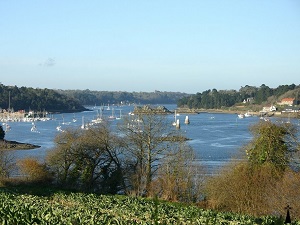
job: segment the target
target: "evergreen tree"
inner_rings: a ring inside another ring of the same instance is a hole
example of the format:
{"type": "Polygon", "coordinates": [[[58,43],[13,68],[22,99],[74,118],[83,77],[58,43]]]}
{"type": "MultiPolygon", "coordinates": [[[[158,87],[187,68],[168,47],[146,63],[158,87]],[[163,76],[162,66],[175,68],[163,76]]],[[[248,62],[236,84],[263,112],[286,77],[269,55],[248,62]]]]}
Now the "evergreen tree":
{"type": "Polygon", "coordinates": [[[292,159],[291,154],[297,150],[295,143],[296,137],[296,128],[291,125],[292,124],[280,123],[276,124],[269,121],[262,121],[250,127],[254,137],[250,143],[245,146],[246,153],[248,157],[249,162],[253,165],[261,165],[268,164],[272,165],[277,169],[283,171],[289,166],[292,159]]]}

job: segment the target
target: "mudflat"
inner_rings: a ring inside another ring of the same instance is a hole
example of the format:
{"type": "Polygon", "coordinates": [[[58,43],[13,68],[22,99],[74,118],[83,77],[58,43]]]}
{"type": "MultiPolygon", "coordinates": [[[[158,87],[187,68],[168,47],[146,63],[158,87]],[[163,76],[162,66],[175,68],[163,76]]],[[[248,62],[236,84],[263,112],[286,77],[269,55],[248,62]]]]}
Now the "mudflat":
{"type": "Polygon", "coordinates": [[[41,147],[41,146],[36,145],[27,143],[23,143],[15,141],[11,141],[3,139],[4,140],[0,140],[0,150],[26,150],[33,149],[41,147]]]}

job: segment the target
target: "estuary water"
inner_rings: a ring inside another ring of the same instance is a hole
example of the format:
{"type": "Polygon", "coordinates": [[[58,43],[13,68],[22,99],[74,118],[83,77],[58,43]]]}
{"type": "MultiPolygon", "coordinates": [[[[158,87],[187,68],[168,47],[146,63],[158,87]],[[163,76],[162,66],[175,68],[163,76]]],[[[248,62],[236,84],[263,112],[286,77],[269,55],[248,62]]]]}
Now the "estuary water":
{"type": "MultiPolygon", "coordinates": [[[[175,117],[180,120],[181,130],[190,140],[188,142],[195,152],[197,161],[211,172],[221,167],[227,163],[240,152],[240,148],[251,140],[252,136],[249,130],[250,126],[258,122],[260,118],[255,116],[241,119],[235,114],[209,113],[202,113],[198,114],[180,114],[175,117]],[[186,125],[184,121],[186,115],[189,115],[190,124],[186,125]]],[[[37,132],[31,132],[32,122],[10,122],[11,130],[6,133],[5,139],[32,144],[40,145],[40,148],[29,150],[17,150],[13,151],[15,158],[34,157],[43,160],[47,152],[51,150],[54,146],[54,137],[60,132],[55,128],[60,125],[63,130],[70,127],[79,128],[82,124],[90,121],[99,116],[100,110],[100,106],[95,106],[91,107],[86,107],[91,110],[77,113],[70,113],[47,115],[52,119],[47,121],[39,121],[35,122],[37,132]],[[76,122],[72,121],[76,118],[76,122]]],[[[102,117],[108,117],[113,115],[117,117],[127,116],[129,112],[133,111],[134,106],[106,106],[103,111],[102,117]]],[[[176,109],[176,105],[163,105],[167,108],[172,111],[176,109]]],[[[170,127],[174,119],[174,115],[168,115],[167,117],[170,121],[170,127]]],[[[111,120],[113,127],[123,120],[111,120]]]]}

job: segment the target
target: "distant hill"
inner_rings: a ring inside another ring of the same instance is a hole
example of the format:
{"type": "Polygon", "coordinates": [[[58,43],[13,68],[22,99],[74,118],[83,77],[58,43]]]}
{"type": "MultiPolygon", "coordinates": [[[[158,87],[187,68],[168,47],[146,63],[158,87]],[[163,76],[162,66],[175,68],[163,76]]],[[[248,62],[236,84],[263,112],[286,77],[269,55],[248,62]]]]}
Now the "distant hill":
{"type": "Polygon", "coordinates": [[[77,99],[81,104],[86,105],[117,104],[121,104],[121,103],[125,104],[129,103],[142,104],[175,104],[180,99],[184,97],[190,96],[190,94],[183,93],[179,92],[163,92],[159,91],[151,92],[133,92],[111,91],[93,91],[86,89],[88,90],[56,90],[58,93],[63,94],[71,98],[77,99]]]}
{"type": "Polygon", "coordinates": [[[27,111],[32,110],[37,111],[60,112],[77,112],[87,110],[78,100],[59,93],[53,90],[49,89],[37,89],[25,87],[10,86],[6,86],[0,83],[0,108],[5,110],[9,109],[15,111],[23,110],[27,111]]]}
{"type": "Polygon", "coordinates": [[[281,85],[276,88],[271,88],[263,84],[259,87],[257,87],[246,85],[245,87],[241,87],[238,91],[236,90],[222,90],[210,89],[203,92],[188,96],[181,99],[177,102],[178,107],[182,107],[202,109],[218,109],[232,107],[240,105],[252,107],[264,105],[265,104],[270,105],[274,105],[283,98],[288,97],[296,99],[297,104],[299,104],[300,92],[300,85],[290,84],[292,85],[281,85]]]}

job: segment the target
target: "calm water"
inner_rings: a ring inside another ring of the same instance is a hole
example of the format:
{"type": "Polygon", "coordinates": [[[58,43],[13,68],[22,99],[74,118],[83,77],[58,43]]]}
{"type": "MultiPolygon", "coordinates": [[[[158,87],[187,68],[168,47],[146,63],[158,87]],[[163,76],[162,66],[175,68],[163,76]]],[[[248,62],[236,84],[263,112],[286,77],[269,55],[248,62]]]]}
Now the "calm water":
{"type": "MultiPolygon", "coordinates": [[[[190,122],[189,126],[184,124],[184,120],[186,115],[182,114],[176,117],[180,120],[181,130],[185,133],[187,137],[193,139],[188,142],[194,149],[198,161],[212,171],[222,166],[238,153],[242,145],[248,142],[252,137],[249,131],[249,126],[259,121],[259,117],[250,117],[242,119],[238,119],[236,114],[227,114],[201,113],[189,116],[190,122]]],[[[63,130],[68,127],[80,127],[82,124],[82,118],[87,122],[97,117],[100,107],[89,107],[92,111],[81,112],[73,114],[74,113],[56,114],[50,117],[54,119],[44,122],[39,120],[36,125],[39,132],[30,132],[32,125],[30,122],[10,122],[11,130],[7,132],[5,138],[11,140],[40,145],[41,148],[30,150],[18,150],[14,151],[16,158],[35,157],[43,159],[46,153],[54,147],[53,138],[60,132],[55,129],[60,124],[63,130]],[[75,122],[71,122],[74,117],[78,120],[75,122]],[[62,123],[69,123],[67,126],[62,123]]],[[[113,107],[115,116],[119,117],[121,112],[122,115],[128,115],[128,112],[133,111],[134,106],[112,107],[108,111],[106,106],[102,116],[106,117],[112,115],[112,109],[113,107]]],[[[176,105],[165,105],[165,107],[171,110],[175,109],[176,105]]],[[[169,114],[170,124],[174,120],[174,116],[169,114]]],[[[122,120],[114,120],[113,125],[114,125],[122,120]]]]}

